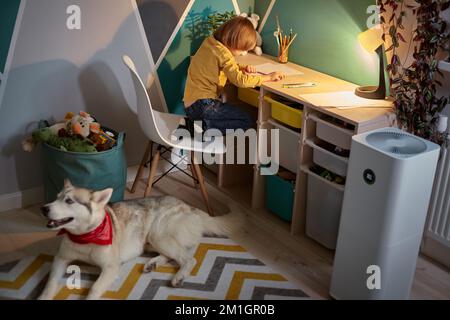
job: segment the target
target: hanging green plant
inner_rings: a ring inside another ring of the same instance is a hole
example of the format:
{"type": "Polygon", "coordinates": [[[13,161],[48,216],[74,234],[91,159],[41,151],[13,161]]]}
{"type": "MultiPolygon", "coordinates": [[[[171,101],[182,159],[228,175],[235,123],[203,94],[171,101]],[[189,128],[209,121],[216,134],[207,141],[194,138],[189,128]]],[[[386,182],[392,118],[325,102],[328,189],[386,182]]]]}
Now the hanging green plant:
{"type": "Polygon", "coordinates": [[[236,15],[234,11],[227,11],[223,13],[216,12],[212,14],[211,13],[208,17],[207,23],[210,34],[212,34],[224,23],[230,20],[235,17],[236,17],[236,15]]]}
{"type": "Polygon", "coordinates": [[[444,142],[443,135],[437,131],[437,126],[441,112],[444,110],[450,97],[437,97],[438,87],[443,85],[437,78],[438,73],[443,76],[438,66],[437,54],[450,40],[446,21],[441,17],[441,13],[450,7],[450,0],[416,0],[412,1],[400,0],[377,0],[382,15],[381,20],[384,30],[383,41],[390,39],[392,44],[386,51],[393,54],[387,69],[390,77],[391,90],[394,100],[396,114],[400,126],[413,134],[438,143],[444,142]],[[408,44],[403,34],[405,30],[404,23],[406,17],[417,17],[417,27],[413,30],[412,41],[408,44]],[[398,51],[402,43],[410,46],[407,55],[413,50],[413,62],[408,67],[400,59],[398,51]],[[392,12],[387,21],[385,16],[388,10],[392,12]]]}

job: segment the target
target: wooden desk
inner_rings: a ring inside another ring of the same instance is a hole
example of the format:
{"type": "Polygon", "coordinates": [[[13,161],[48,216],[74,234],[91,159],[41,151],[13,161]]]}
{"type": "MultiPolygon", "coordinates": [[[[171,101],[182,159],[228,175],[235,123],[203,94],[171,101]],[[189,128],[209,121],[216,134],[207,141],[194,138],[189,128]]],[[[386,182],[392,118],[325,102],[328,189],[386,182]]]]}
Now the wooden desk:
{"type": "MultiPolygon", "coordinates": [[[[265,101],[264,97],[267,95],[278,96],[303,105],[303,121],[301,133],[296,136],[300,138],[298,142],[298,154],[293,154],[297,159],[298,166],[293,216],[293,220],[289,227],[291,234],[295,236],[301,236],[305,234],[308,176],[309,166],[313,164],[313,149],[310,142],[317,138],[316,133],[317,121],[326,117],[340,120],[350,125],[353,129],[347,130],[350,138],[354,135],[380,128],[395,126],[395,118],[392,107],[386,108],[363,108],[342,110],[335,108],[326,108],[310,104],[300,95],[311,93],[322,93],[346,91],[354,91],[357,85],[345,81],[289,62],[288,66],[303,72],[302,76],[288,76],[285,81],[264,83],[260,90],[259,99],[258,118],[257,122],[259,134],[259,145],[269,142],[261,134],[261,129],[273,129],[273,121],[271,117],[271,104],[265,101]],[[315,82],[318,86],[310,88],[284,89],[282,83],[296,83],[299,82],[315,82]]],[[[265,190],[266,178],[260,174],[261,167],[259,163],[254,166],[251,206],[254,212],[261,212],[265,207],[265,190]]],[[[275,57],[265,56],[248,55],[237,59],[239,63],[249,65],[259,65],[269,62],[276,63],[275,57]]],[[[222,165],[221,173],[232,176],[231,172],[226,170],[222,165]]]]}
{"type": "MultiPolygon", "coordinates": [[[[346,91],[354,91],[358,86],[349,82],[325,74],[314,70],[291,63],[286,65],[303,73],[301,76],[288,76],[285,81],[277,82],[267,82],[263,84],[262,89],[268,92],[274,93],[288,99],[299,103],[323,113],[357,126],[366,126],[378,121],[388,118],[392,116],[392,108],[363,108],[342,110],[335,108],[325,108],[311,105],[301,97],[302,94],[335,92],[346,91]],[[307,88],[287,89],[283,88],[283,83],[296,83],[299,82],[313,82],[318,83],[316,87],[307,88]]],[[[258,65],[270,62],[277,63],[275,58],[267,55],[259,56],[251,54],[246,56],[238,58],[238,63],[246,65],[258,65]]]]}

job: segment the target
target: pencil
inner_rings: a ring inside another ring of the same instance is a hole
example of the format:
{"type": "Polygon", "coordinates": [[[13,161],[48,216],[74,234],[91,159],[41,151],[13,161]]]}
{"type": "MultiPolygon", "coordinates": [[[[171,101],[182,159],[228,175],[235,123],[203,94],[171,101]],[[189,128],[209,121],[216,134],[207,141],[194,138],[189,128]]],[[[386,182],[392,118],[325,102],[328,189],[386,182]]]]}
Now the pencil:
{"type": "Polygon", "coordinates": [[[297,35],[298,34],[295,34],[288,44],[287,48],[289,48],[292,44],[295,39],[296,39],[297,35]]]}

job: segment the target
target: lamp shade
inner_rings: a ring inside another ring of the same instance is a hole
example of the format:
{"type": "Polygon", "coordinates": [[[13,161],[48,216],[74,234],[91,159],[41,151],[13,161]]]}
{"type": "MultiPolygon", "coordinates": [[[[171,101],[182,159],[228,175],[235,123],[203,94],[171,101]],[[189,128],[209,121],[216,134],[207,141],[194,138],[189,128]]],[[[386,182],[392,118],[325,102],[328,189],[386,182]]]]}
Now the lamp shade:
{"type": "Polygon", "coordinates": [[[374,27],[363,32],[358,35],[358,39],[360,43],[364,49],[371,53],[375,52],[383,43],[383,39],[382,38],[383,32],[382,28],[376,27],[374,27]]]}

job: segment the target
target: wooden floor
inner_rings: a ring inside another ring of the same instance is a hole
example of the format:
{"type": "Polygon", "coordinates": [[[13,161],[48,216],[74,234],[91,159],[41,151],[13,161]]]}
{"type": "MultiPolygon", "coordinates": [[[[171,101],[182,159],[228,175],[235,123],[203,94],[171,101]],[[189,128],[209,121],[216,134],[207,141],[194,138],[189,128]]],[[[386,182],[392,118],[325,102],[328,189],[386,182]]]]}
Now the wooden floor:
{"type": "MultiPolygon", "coordinates": [[[[246,217],[246,222],[243,230],[234,235],[233,239],[266,264],[284,275],[291,281],[295,283],[314,299],[329,299],[328,291],[331,279],[333,252],[327,250],[308,238],[302,238],[294,239],[287,234],[285,224],[266,212],[253,212],[245,205],[231,199],[228,195],[212,185],[208,185],[208,190],[216,215],[227,214],[230,210],[242,212],[246,217]]],[[[49,253],[55,253],[58,246],[54,232],[48,232],[45,228],[45,221],[39,216],[38,207],[0,213],[0,264],[16,259],[24,255],[34,255],[42,252],[49,253]]],[[[425,257],[420,257],[418,262],[416,275],[411,297],[413,299],[450,299],[450,272],[444,268],[435,264],[425,257]]],[[[155,188],[151,196],[167,194],[175,195],[188,203],[201,209],[205,209],[199,190],[194,189],[192,181],[181,173],[175,173],[162,180],[155,188]]],[[[142,197],[144,184],[141,183],[135,195],[126,194],[128,199],[142,197]]]]}

